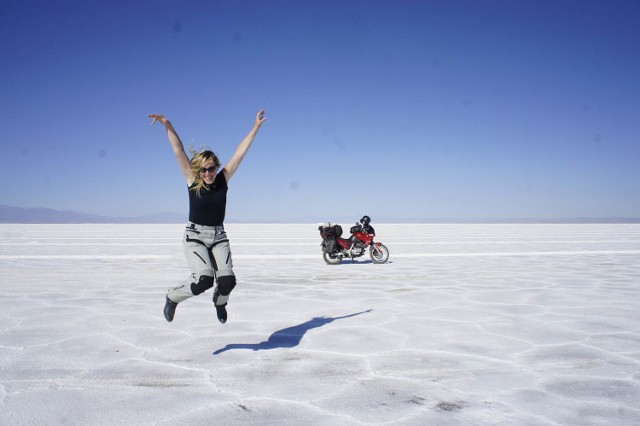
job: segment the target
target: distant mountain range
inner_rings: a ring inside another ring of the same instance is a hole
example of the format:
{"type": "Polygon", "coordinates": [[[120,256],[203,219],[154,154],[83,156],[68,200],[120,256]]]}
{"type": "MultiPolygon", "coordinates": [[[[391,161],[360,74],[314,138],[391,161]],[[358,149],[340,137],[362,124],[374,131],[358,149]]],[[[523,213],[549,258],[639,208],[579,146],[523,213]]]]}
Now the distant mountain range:
{"type": "Polygon", "coordinates": [[[167,212],[150,215],[137,216],[133,217],[113,217],[82,213],[71,211],[62,211],[45,208],[25,208],[0,205],[0,223],[43,223],[72,224],[83,223],[120,223],[124,224],[131,223],[145,223],[149,224],[168,223],[184,223],[187,219],[186,215],[173,212],[167,212]]]}
{"type": "MultiPolygon", "coordinates": [[[[167,212],[131,217],[117,217],[89,214],[72,211],[63,211],[45,208],[23,208],[4,205],[0,205],[0,223],[41,223],[76,224],[81,223],[128,224],[143,223],[148,224],[183,223],[188,220],[187,215],[174,212],[167,212]]],[[[468,218],[464,219],[456,218],[379,217],[374,217],[375,223],[417,223],[466,224],[475,223],[498,224],[502,223],[543,224],[615,223],[640,223],[640,217],[566,218],[537,219],[533,218],[512,218],[496,219],[468,218]]],[[[329,218],[308,216],[293,219],[271,220],[267,223],[319,223],[329,221],[333,223],[348,224],[357,222],[360,217],[347,217],[340,214],[329,218]]],[[[239,222],[229,219],[228,223],[239,222]]],[[[244,220],[243,222],[250,223],[250,221],[244,220]]]]}

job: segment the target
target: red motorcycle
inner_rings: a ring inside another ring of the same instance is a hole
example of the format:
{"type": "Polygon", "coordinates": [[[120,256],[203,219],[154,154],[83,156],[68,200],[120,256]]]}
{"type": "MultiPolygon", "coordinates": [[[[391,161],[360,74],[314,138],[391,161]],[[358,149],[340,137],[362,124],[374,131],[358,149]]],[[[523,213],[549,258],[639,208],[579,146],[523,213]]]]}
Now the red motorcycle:
{"type": "Polygon", "coordinates": [[[320,233],[323,240],[321,244],[325,262],[330,265],[336,265],[341,263],[343,258],[348,257],[352,259],[363,256],[367,247],[369,247],[370,257],[374,263],[379,264],[387,262],[389,257],[389,251],[386,246],[378,242],[374,242],[375,232],[372,226],[370,226],[370,217],[364,216],[358,223],[350,229],[351,236],[347,239],[341,238],[342,233],[342,229],[340,225],[332,225],[329,223],[319,226],[320,233]]]}

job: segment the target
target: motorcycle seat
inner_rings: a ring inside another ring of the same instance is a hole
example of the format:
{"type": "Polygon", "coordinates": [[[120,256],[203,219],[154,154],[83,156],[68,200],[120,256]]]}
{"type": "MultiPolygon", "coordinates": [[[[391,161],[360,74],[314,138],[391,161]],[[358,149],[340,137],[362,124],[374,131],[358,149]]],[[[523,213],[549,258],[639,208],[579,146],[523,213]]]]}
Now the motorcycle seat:
{"type": "Polygon", "coordinates": [[[341,246],[345,247],[346,248],[350,248],[352,244],[352,242],[350,239],[346,239],[341,237],[337,237],[337,239],[341,246]]]}

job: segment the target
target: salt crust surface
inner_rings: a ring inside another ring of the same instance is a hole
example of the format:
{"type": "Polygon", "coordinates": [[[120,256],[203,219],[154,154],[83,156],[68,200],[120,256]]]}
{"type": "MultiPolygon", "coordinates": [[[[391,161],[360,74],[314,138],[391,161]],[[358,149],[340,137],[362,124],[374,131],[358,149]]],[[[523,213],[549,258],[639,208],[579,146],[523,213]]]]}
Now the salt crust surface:
{"type": "Polygon", "coordinates": [[[390,263],[375,266],[367,257],[332,267],[322,262],[317,225],[227,225],[238,283],[229,304],[229,323],[218,324],[209,292],[180,304],[172,324],[163,319],[164,293],[188,275],[181,245],[183,226],[175,225],[0,225],[0,425],[123,424],[149,425],[264,424],[354,425],[369,424],[420,425],[640,425],[640,225],[376,225],[378,237],[391,250],[390,263]]]}

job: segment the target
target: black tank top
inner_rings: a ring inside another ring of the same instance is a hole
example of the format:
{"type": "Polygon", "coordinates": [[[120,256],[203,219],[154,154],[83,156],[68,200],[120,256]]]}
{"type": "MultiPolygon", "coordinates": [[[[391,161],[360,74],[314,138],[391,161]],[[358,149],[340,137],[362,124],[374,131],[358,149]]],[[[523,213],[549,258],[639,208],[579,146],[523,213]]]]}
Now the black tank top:
{"type": "Polygon", "coordinates": [[[208,187],[203,187],[200,192],[200,196],[197,195],[196,191],[191,189],[195,186],[189,187],[189,221],[197,224],[209,226],[216,226],[223,225],[225,216],[226,206],[227,183],[223,171],[219,171],[213,184],[208,187]]]}

